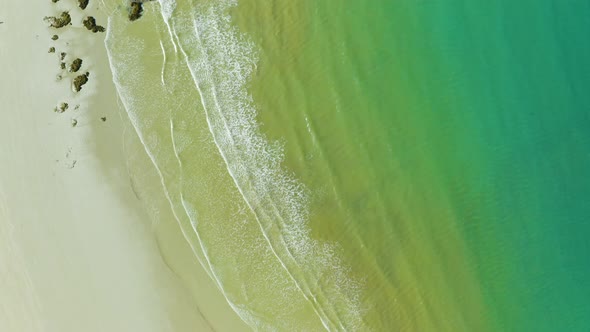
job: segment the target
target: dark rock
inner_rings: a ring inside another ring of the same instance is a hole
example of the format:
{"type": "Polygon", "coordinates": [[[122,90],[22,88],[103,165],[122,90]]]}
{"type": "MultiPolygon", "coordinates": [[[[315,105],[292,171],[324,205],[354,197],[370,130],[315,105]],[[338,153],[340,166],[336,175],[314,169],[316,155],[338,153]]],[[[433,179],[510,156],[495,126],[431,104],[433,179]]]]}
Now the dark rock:
{"type": "Polygon", "coordinates": [[[50,47],[48,51],[48,53],[55,53],[56,50],[55,47],[50,47]]]}
{"type": "Polygon", "coordinates": [[[142,2],[132,1],[130,5],[129,12],[129,19],[130,21],[134,21],[138,19],[142,16],[143,10],[143,4],[142,2]]]}
{"type": "Polygon", "coordinates": [[[83,24],[88,30],[92,30],[96,25],[96,21],[94,17],[90,16],[88,16],[85,20],[84,18],[83,24]]]}
{"type": "Polygon", "coordinates": [[[88,6],[89,0],[78,0],[79,4],[79,7],[84,10],[88,6]]]}
{"type": "Polygon", "coordinates": [[[54,41],[59,39],[59,36],[58,35],[54,35],[50,38],[53,40],[54,40],[54,41]]]}
{"type": "Polygon", "coordinates": [[[83,25],[89,30],[95,33],[98,32],[104,32],[105,30],[105,28],[101,26],[96,24],[96,21],[94,17],[90,16],[89,16],[83,21],[83,25]]]}
{"type": "Polygon", "coordinates": [[[71,24],[71,17],[68,12],[65,12],[65,11],[61,13],[59,17],[49,16],[44,18],[45,22],[46,20],[50,25],[50,27],[57,28],[61,28],[67,25],[71,24]]]}
{"type": "Polygon", "coordinates": [[[74,89],[77,93],[78,92],[81,90],[82,86],[88,82],[89,72],[85,72],[87,73],[80,75],[75,78],[74,77],[73,83],[74,89]]]}
{"type": "Polygon", "coordinates": [[[62,102],[59,106],[54,109],[54,111],[58,113],[62,113],[66,111],[67,110],[69,106],[68,103],[62,102]]]}
{"type": "Polygon", "coordinates": [[[82,60],[80,58],[76,58],[71,64],[69,70],[71,72],[76,72],[80,69],[82,64],[82,60]]]}

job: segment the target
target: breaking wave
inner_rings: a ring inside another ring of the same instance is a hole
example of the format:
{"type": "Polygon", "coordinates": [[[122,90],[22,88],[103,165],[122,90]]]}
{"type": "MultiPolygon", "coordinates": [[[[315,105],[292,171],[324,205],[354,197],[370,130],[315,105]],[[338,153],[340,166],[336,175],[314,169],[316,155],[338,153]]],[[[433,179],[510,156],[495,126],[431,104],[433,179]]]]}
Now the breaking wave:
{"type": "MultiPolygon", "coordinates": [[[[283,167],[284,151],[280,144],[268,140],[261,132],[257,123],[255,102],[249,93],[247,87],[257,65],[256,45],[233,25],[228,11],[237,5],[236,0],[217,0],[194,3],[190,1],[159,0],[160,15],[166,28],[158,38],[164,64],[158,69],[163,92],[181,88],[166,78],[167,52],[184,64],[188,72],[177,75],[190,75],[193,85],[190,89],[197,90],[199,98],[190,101],[200,106],[182,104],[183,110],[166,110],[170,112],[203,112],[210,137],[225,165],[225,170],[230,176],[244,203],[252,213],[271,253],[295,285],[297,291],[308,301],[327,330],[357,330],[363,327],[359,295],[361,284],[348,277],[348,270],[338,257],[337,246],[312,239],[308,225],[309,213],[309,190],[283,167]]],[[[189,218],[191,227],[183,229],[198,259],[224,293],[232,308],[253,327],[264,329],[271,327],[256,322],[257,316],[245,307],[236,304],[230,291],[226,285],[228,276],[220,276],[221,268],[216,268],[215,253],[208,250],[209,244],[199,233],[199,208],[190,202],[183,193],[182,183],[190,174],[183,167],[182,155],[187,144],[199,144],[189,140],[182,142],[183,147],[178,147],[175,141],[174,128],[170,128],[172,138],[148,132],[159,122],[168,121],[165,126],[174,127],[174,121],[152,113],[175,104],[152,105],[152,110],[137,111],[141,107],[135,88],[129,88],[129,83],[142,84],[128,76],[142,75],[141,63],[126,54],[131,46],[144,47],[143,41],[123,40],[124,34],[117,32],[117,27],[126,24],[121,20],[115,26],[111,21],[106,42],[116,87],[124,106],[150,157],[160,173],[169,200],[178,219],[189,218]],[[161,165],[166,158],[155,156],[164,144],[171,144],[177,166],[161,165]],[[125,44],[128,49],[116,48],[117,43],[125,44]],[[181,193],[175,198],[175,191],[181,193]]],[[[135,54],[142,54],[143,49],[134,49],[135,54]]]]}

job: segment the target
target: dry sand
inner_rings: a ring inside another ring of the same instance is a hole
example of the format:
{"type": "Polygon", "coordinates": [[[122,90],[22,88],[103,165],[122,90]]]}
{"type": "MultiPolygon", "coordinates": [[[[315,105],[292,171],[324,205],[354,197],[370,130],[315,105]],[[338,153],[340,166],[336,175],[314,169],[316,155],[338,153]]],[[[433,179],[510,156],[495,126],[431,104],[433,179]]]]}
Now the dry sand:
{"type": "MultiPolygon", "coordinates": [[[[236,331],[245,330],[246,326],[233,312],[213,283],[192,257],[165,203],[156,175],[135,136],[118,107],[103,44],[104,33],[93,34],[80,25],[84,15],[73,0],[62,0],[55,5],[48,0],[26,5],[20,0],[0,1],[0,64],[2,68],[0,75],[0,245],[0,331],[236,331]],[[67,64],[77,57],[84,59],[82,70],[90,72],[90,80],[80,93],[74,93],[70,87],[72,76],[59,69],[59,54],[67,51],[67,64]],[[42,16],[58,14],[58,8],[71,10],[73,26],[57,30],[48,29],[42,16]],[[146,165],[144,174],[129,174],[127,162],[146,165]],[[60,114],[52,111],[61,102],[69,102],[69,110],[60,114]],[[138,181],[154,181],[138,191],[133,184],[138,181]],[[56,46],[57,54],[47,54],[50,46],[56,46]],[[60,36],[59,41],[50,40],[54,32],[60,36]],[[55,80],[58,74],[64,75],[61,81],[55,80]],[[146,213],[146,203],[153,209],[146,213]],[[72,127],[73,118],[78,124],[72,127]]],[[[92,1],[86,11],[96,16],[98,23],[106,26],[106,20],[96,12],[97,4],[92,1]]]]}

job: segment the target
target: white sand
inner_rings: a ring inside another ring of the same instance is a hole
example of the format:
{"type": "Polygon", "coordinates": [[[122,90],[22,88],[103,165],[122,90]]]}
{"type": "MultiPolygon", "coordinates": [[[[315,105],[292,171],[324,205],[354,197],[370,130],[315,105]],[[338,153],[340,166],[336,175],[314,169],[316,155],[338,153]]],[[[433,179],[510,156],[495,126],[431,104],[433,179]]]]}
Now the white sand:
{"type": "MultiPolygon", "coordinates": [[[[102,41],[104,34],[92,34],[79,26],[83,16],[73,0],[61,0],[57,5],[48,0],[36,1],[34,5],[18,0],[0,0],[0,58],[0,218],[0,331],[177,331],[242,330],[246,327],[231,310],[213,284],[196,265],[187,267],[179,278],[163,261],[148,216],[132,188],[130,176],[127,172],[123,134],[125,119],[120,118],[102,41]],[[89,82],[78,95],[70,90],[71,77],[59,70],[58,54],[62,51],[68,52],[68,63],[76,57],[84,58],[83,70],[91,73],[89,82]],[[55,31],[47,28],[41,17],[58,14],[57,7],[71,10],[74,26],[55,31]],[[51,110],[61,101],[69,102],[70,108],[62,115],[51,110]],[[54,32],[61,36],[56,43],[49,38],[54,32]],[[47,54],[49,46],[56,46],[57,54],[47,54]],[[78,119],[77,127],[70,126],[72,118],[78,119]],[[56,76],[63,73],[65,78],[57,83],[56,76]],[[193,282],[187,286],[181,280],[193,282]]],[[[182,241],[177,233],[168,231],[160,241],[182,241]]],[[[166,254],[186,254],[181,245],[166,254]]],[[[86,11],[96,16],[96,4],[92,3],[86,11]]],[[[161,211],[161,218],[169,218],[170,211],[161,211]]],[[[196,263],[184,258],[177,262],[196,263]]]]}

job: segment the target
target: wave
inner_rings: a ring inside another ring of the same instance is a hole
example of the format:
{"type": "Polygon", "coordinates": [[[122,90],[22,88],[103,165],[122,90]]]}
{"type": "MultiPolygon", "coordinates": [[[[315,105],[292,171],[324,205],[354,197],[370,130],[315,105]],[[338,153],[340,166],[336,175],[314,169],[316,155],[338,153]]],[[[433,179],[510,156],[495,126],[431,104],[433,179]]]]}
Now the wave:
{"type": "Polygon", "coordinates": [[[359,326],[360,320],[357,298],[349,295],[354,292],[333,247],[312,240],[306,225],[308,214],[306,190],[303,185],[281,167],[283,152],[279,145],[269,143],[260,132],[252,99],[246,88],[248,80],[251,76],[257,60],[253,44],[230,23],[231,19],[227,13],[229,8],[236,5],[236,1],[216,1],[197,5],[194,14],[193,27],[196,39],[180,39],[180,45],[202,99],[203,106],[207,114],[208,124],[217,146],[227,165],[228,170],[251,210],[255,213],[261,229],[276,256],[308,300],[312,303],[327,329],[353,329],[359,326]],[[339,312],[336,308],[331,307],[333,303],[345,303],[348,310],[339,312]],[[201,50],[197,54],[184,51],[188,48],[201,50]]]}
{"type": "MultiPolygon", "coordinates": [[[[228,11],[238,4],[234,0],[219,0],[196,3],[168,0],[159,0],[160,13],[166,27],[157,46],[163,54],[163,63],[157,75],[163,91],[173,94],[175,82],[167,81],[165,68],[170,60],[166,56],[166,44],[173,50],[174,57],[185,63],[189,73],[178,73],[180,66],[174,67],[178,75],[190,75],[194,88],[198,91],[199,98],[181,106],[192,112],[203,110],[208,131],[229,175],[243,202],[253,215],[272,255],[319,317],[324,328],[331,330],[357,330],[363,328],[360,300],[361,284],[348,277],[348,270],[337,255],[337,246],[312,239],[309,226],[309,190],[282,166],[284,154],[281,144],[269,141],[261,132],[256,119],[255,104],[246,87],[257,65],[256,46],[232,24],[228,11]]],[[[256,322],[262,318],[246,306],[237,304],[237,291],[230,290],[228,275],[219,271],[230,269],[215,261],[221,261],[212,248],[211,238],[204,239],[201,235],[204,220],[199,214],[199,207],[187,197],[185,186],[191,175],[183,164],[183,157],[192,144],[198,144],[191,133],[182,136],[182,130],[174,127],[175,116],[149,113],[174,104],[172,95],[158,105],[151,105],[151,111],[137,111],[143,107],[136,88],[130,89],[124,85],[134,82],[128,75],[142,75],[142,69],[133,65],[134,59],[125,55],[131,45],[142,45],[142,41],[122,40],[125,34],[118,34],[109,20],[109,35],[106,42],[116,87],[118,92],[139,136],[159,171],[170,203],[181,225],[183,217],[189,220],[190,228],[181,227],[193,248],[196,256],[223,292],[233,309],[254,328],[270,329],[267,323],[256,322]],[[159,135],[155,128],[165,122],[169,136],[159,135]],[[170,145],[172,151],[166,156],[162,155],[164,145],[170,145]],[[126,46],[126,50],[114,48],[115,43],[126,46]],[[178,144],[174,137],[189,137],[178,144]],[[175,165],[161,165],[170,162],[173,155],[175,165]]],[[[145,50],[135,50],[133,54],[145,54],[145,50]]],[[[167,110],[173,113],[183,110],[167,110]]]]}

